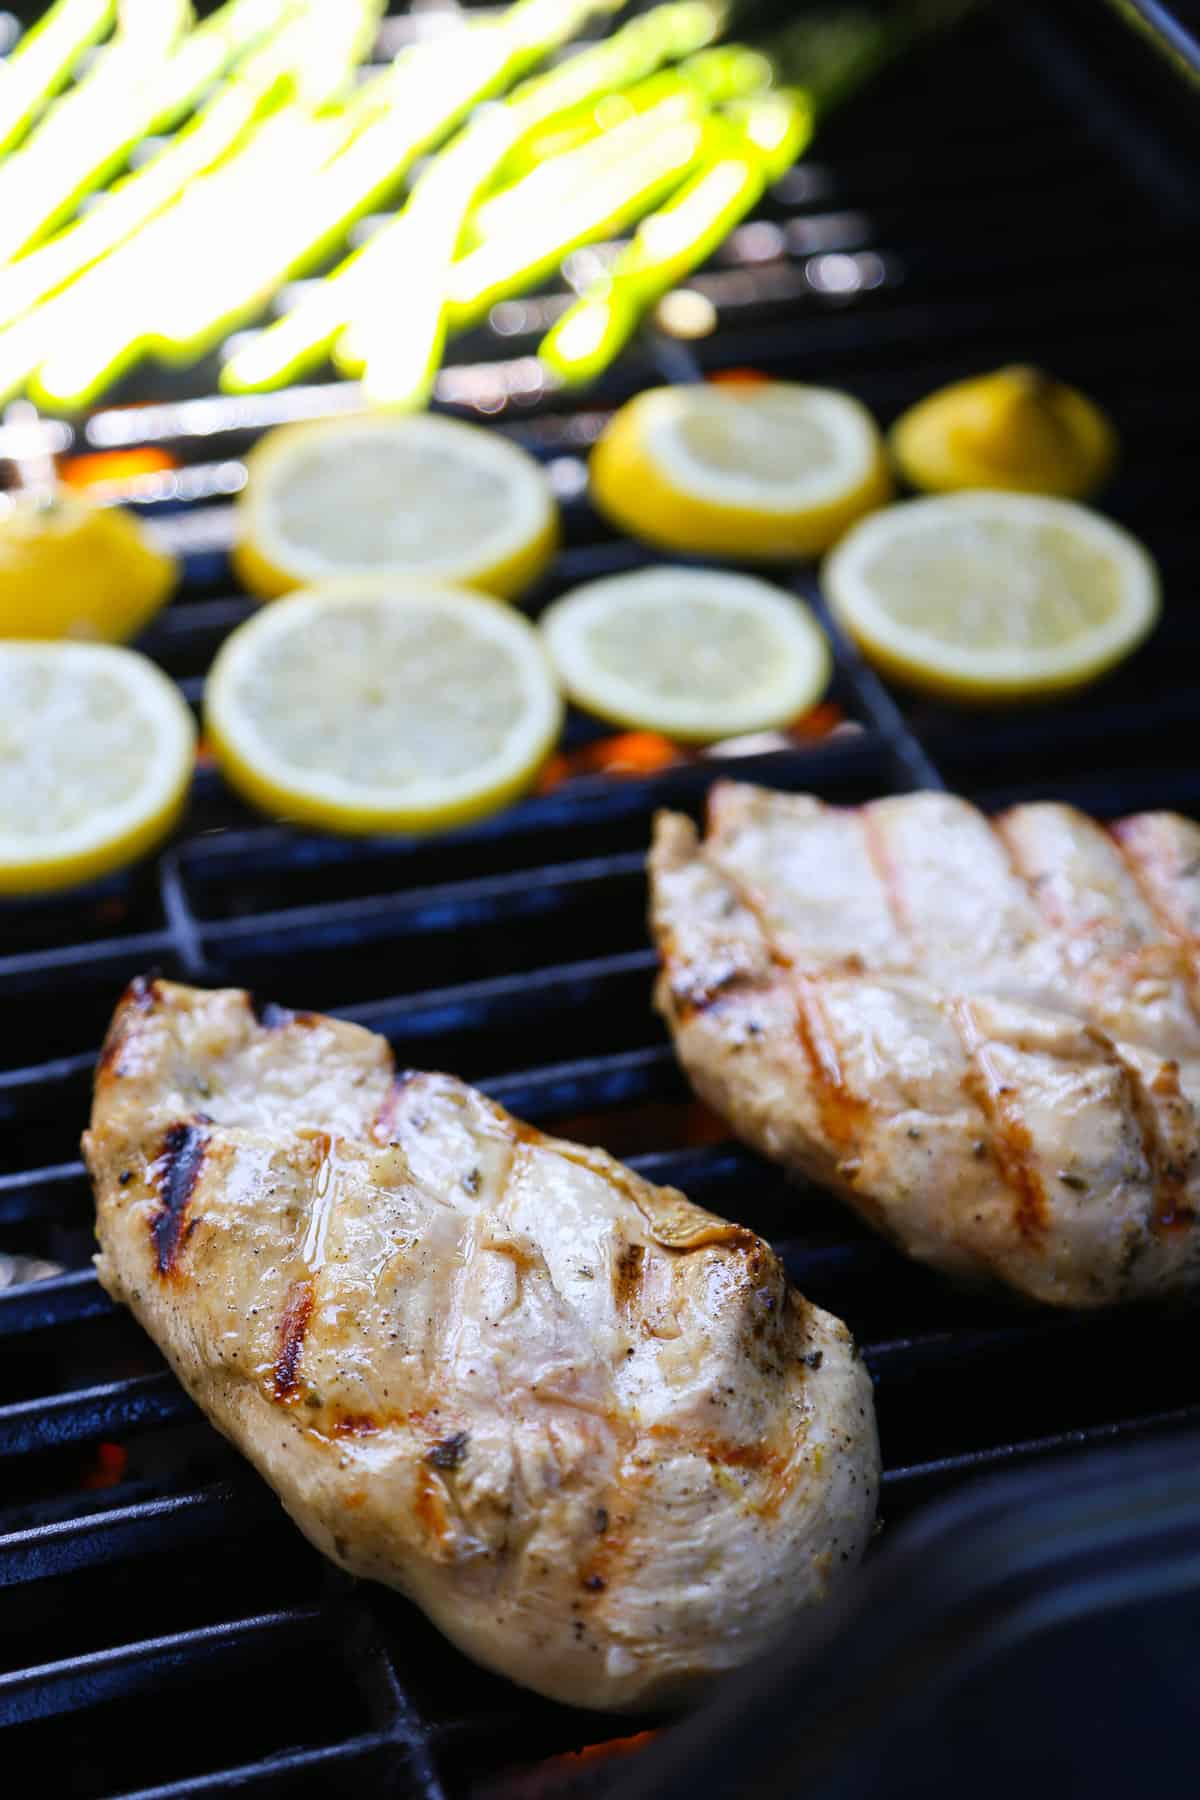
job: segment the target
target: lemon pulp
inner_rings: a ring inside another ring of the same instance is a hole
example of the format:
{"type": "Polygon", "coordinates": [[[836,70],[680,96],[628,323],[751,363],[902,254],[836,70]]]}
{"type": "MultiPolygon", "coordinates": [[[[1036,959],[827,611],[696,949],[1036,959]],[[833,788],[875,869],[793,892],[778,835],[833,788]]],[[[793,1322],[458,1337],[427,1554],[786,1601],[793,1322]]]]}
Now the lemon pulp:
{"type": "Polygon", "coordinates": [[[1101,674],[1130,652],[1152,627],[1159,611],[1158,577],[1152,559],[1135,538],[1099,515],[1073,503],[1051,498],[983,490],[901,504],[862,523],[827,558],[822,577],[833,611],[872,659],[889,672],[931,691],[980,700],[1029,698],[1077,687],[1101,674]]]}
{"type": "Polygon", "coordinates": [[[559,691],[536,633],[521,616],[480,594],[430,583],[402,584],[381,578],[340,582],[297,593],[251,619],[228,639],[214,664],[206,693],[206,724],[227,777],[256,805],[318,826],[347,831],[438,828],[492,811],[530,783],[556,738],[562,715],[559,691]]]}
{"type": "Polygon", "coordinates": [[[788,723],[816,703],[828,682],[831,665],[826,637],[804,603],[753,577],[685,567],[653,569],[585,584],[563,597],[543,614],[542,631],[565,688],[577,705],[621,726],[656,731],[686,742],[703,742],[788,723]]]}
{"type": "Polygon", "coordinates": [[[753,560],[777,560],[815,555],[829,546],[851,523],[889,497],[890,485],[881,437],[871,417],[854,399],[833,390],[796,384],[767,382],[741,388],[704,386],[654,390],[639,395],[614,415],[593,451],[589,473],[597,505],[625,529],[659,547],[753,560]]]}
{"type": "Polygon", "coordinates": [[[172,826],[186,797],[194,759],[194,727],[189,709],[174,685],[146,657],[110,646],[57,643],[0,643],[0,892],[25,893],[74,885],[117,869],[151,848],[172,826]]]}
{"type": "Polygon", "coordinates": [[[281,428],[263,438],[247,460],[248,482],[238,504],[234,562],[248,589],[266,599],[300,586],[352,575],[390,574],[466,582],[506,598],[515,596],[541,572],[557,543],[557,510],[548,482],[535,459],[493,432],[439,417],[377,414],[281,428]]]}

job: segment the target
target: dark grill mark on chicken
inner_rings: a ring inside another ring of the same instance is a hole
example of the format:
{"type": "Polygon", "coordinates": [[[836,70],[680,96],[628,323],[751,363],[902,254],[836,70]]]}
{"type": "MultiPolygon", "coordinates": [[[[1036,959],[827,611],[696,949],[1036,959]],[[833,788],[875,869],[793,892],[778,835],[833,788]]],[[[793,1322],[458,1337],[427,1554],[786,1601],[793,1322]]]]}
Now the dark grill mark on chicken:
{"type": "Polygon", "coordinates": [[[288,1292],[280,1325],[279,1350],[274,1370],[273,1384],[276,1400],[287,1402],[295,1398],[298,1386],[297,1371],[315,1300],[313,1283],[309,1278],[294,1283],[288,1292]]]}
{"type": "Polygon", "coordinates": [[[153,1168],[161,1205],[153,1218],[151,1226],[159,1272],[165,1276],[175,1271],[181,1247],[186,1238],[187,1211],[200,1171],[207,1143],[206,1133],[194,1124],[179,1123],[169,1128],[165,1136],[162,1151],[153,1168]]]}

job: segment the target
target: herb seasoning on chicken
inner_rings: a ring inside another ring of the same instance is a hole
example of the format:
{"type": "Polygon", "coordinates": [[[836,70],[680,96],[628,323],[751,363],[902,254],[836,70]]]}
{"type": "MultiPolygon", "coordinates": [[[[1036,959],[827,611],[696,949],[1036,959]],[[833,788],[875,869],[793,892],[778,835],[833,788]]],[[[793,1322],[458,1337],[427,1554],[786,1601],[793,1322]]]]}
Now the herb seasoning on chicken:
{"type": "Polygon", "coordinates": [[[723,782],[712,789],[707,837],[680,815],[659,816],[651,859],[652,923],[664,963],[656,996],[695,1088],[754,1147],[834,1189],[911,1255],[956,1276],[1003,1282],[1047,1304],[1084,1307],[1181,1291],[1200,1283],[1200,826],[1170,813],[1141,814],[1106,829],[1064,804],[1021,805],[991,822],[960,798],[934,792],[890,798],[859,809],[831,809],[816,799],[723,782]]]}
{"type": "Polygon", "coordinates": [[[796,1610],[820,1599],[859,1557],[873,1522],[879,1461],[869,1379],[844,1326],[798,1296],[768,1246],[598,1152],[543,1136],[452,1076],[394,1073],[386,1042],[359,1027],[309,1014],[256,1013],[242,991],[204,992],[158,981],[134,984],[119,1006],[102,1056],[85,1152],[96,1188],[101,1281],[151,1332],[192,1397],[271,1482],[303,1532],[346,1569],[401,1588],[470,1656],[558,1700],[605,1709],[673,1702],[765,1646],[796,1610]]]}

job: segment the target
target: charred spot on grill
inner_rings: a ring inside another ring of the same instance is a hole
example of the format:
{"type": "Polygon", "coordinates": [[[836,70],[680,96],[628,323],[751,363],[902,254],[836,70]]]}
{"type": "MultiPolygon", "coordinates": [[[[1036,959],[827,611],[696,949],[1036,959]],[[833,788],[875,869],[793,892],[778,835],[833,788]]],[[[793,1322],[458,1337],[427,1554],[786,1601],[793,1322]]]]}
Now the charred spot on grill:
{"type": "Polygon", "coordinates": [[[305,1336],[313,1309],[315,1296],[312,1280],[305,1278],[292,1283],[287,1295],[280,1324],[279,1347],[273,1374],[274,1395],[277,1400],[285,1403],[293,1400],[298,1392],[297,1372],[305,1336]]]}
{"type": "Polygon", "coordinates": [[[435,1443],[426,1454],[426,1462],[440,1470],[455,1470],[461,1465],[466,1455],[469,1442],[469,1434],[465,1431],[458,1431],[435,1443]]]}
{"type": "Polygon", "coordinates": [[[1060,1170],[1058,1174],[1058,1180],[1064,1186],[1074,1191],[1083,1192],[1087,1191],[1088,1184],[1085,1178],[1071,1172],[1060,1170]]]}
{"type": "Polygon", "coordinates": [[[823,1351],[817,1349],[805,1353],[800,1359],[808,1368],[815,1371],[821,1368],[823,1361],[823,1351]]]}
{"type": "Polygon", "coordinates": [[[133,1173],[130,1169],[121,1172],[118,1178],[118,1184],[122,1187],[126,1187],[133,1178],[133,1173]]]}
{"type": "Polygon", "coordinates": [[[613,1294],[618,1307],[628,1307],[632,1302],[640,1282],[645,1256],[645,1246],[635,1243],[627,1243],[622,1246],[617,1255],[613,1272],[613,1294]]]}
{"type": "Polygon", "coordinates": [[[482,1184],[482,1176],[479,1167],[473,1167],[462,1176],[462,1185],[466,1192],[473,1196],[478,1194],[482,1184]]]}
{"type": "Polygon", "coordinates": [[[604,1592],[608,1584],[603,1577],[594,1574],[583,1577],[582,1585],[588,1591],[594,1593],[604,1592]]]}
{"type": "Polygon", "coordinates": [[[601,1506],[595,1509],[593,1521],[597,1534],[602,1535],[607,1532],[609,1525],[609,1515],[607,1509],[601,1506]]]}
{"type": "Polygon", "coordinates": [[[162,1151],[155,1165],[155,1178],[161,1205],[150,1222],[159,1272],[164,1275],[172,1273],[185,1235],[186,1214],[200,1171],[208,1141],[202,1129],[189,1123],[179,1123],[170,1127],[165,1135],[162,1151]]]}

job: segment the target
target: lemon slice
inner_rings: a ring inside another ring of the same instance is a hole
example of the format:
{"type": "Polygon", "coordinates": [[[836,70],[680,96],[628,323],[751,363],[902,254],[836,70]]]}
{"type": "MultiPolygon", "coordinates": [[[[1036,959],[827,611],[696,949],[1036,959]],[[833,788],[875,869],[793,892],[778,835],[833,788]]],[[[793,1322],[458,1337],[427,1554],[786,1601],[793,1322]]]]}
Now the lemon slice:
{"type": "Polygon", "coordinates": [[[553,554],[557,541],[557,509],[549,483],[535,459],[493,432],[440,417],[378,414],[281,427],[265,436],[247,458],[248,482],[238,503],[234,564],[247,589],[262,599],[333,578],[379,574],[413,576],[468,583],[505,598],[515,597],[537,577],[553,554]]]}
{"type": "Polygon", "coordinates": [[[195,731],[191,713],[176,687],[144,655],[111,646],[64,643],[0,642],[0,892],[11,895],[67,887],[99,877],[138,858],[169,832],[185,802],[194,762],[195,731]]]}
{"type": "Polygon", "coordinates": [[[1032,698],[1073,689],[1095,678],[1126,656],[1153,627],[1160,609],[1158,573],[1148,552],[1128,533],[1084,506],[1044,496],[979,491],[901,503],[859,524],[825,561],[823,583],[834,614],[880,668],[924,690],[958,698],[991,701],[1032,698]]]}
{"type": "Polygon", "coordinates": [[[853,521],[890,498],[891,487],[881,435],[870,415],[852,398],[830,389],[766,381],[746,386],[704,386],[651,390],[636,397],[615,414],[593,450],[589,476],[597,505],[624,529],[653,544],[680,551],[755,560],[783,560],[822,553],[853,521]]]}
{"type": "Polygon", "coordinates": [[[717,571],[667,567],[609,578],[579,586],[549,608],[541,620],[546,643],[568,694],[581,707],[623,727],[654,731],[683,742],[706,742],[786,724],[818,701],[831,676],[831,656],[825,634],[802,602],[752,577],[717,571]]]}
{"type": "Polygon", "coordinates": [[[112,642],[132,638],[161,608],[176,583],[176,563],[155,545],[137,518],[120,507],[102,508],[62,493],[47,502],[28,496],[5,496],[0,518],[0,637],[52,639],[74,637],[112,642]]]}
{"type": "Polygon", "coordinates": [[[522,616],[491,598],[452,586],[377,578],[350,579],[297,593],[256,614],[227,638],[212,667],[205,694],[205,726],[224,774],[254,805],[314,826],[347,833],[442,828],[494,811],[529,785],[556,740],[562,717],[562,699],[538,634],[522,616]]]}

